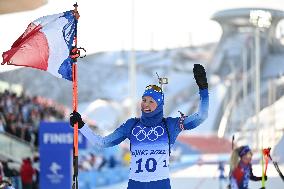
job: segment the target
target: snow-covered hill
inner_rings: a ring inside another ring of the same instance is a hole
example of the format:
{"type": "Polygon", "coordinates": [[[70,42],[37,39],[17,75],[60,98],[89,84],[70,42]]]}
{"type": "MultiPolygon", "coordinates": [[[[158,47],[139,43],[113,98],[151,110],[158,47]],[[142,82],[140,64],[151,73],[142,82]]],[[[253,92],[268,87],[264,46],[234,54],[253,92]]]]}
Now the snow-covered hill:
{"type": "MultiPolygon", "coordinates": [[[[83,59],[79,59],[78,64],[78,83],[79,111],[86,113],[88,117],[94,118],[99,116],[101,120],[106,120],[102,125],[116,125],[126,119],[127,113],[129,91],[128,70],[128,65],[130,52],[124,51],[118,51],[116,52],[108,52],[89,55],[83,59]],[[102,106],[92,111],[86,111],[92,109],[98,99],[103,100],[107,102],[104,108],[109,107],[118,113],[116,114],[109,112],[109,114],[101,113],[105,110],[99,110],[102,106]]],[[[165,112],[167,115],[178,116],[177,107],[183,105],[187,105],[181,110],[188,114],[191,112],[193,107],[192,102],[197,102],[198,89],[195,83],[192,73],[193,63],[200,63],[206,66],[208,58],[214,46],[207,46],[203,48],[186,48],[158,51],[137,51],[135,56],[137,68],[136,74],[137,86],[137,111],[139,114],[139,100],[145,88],[148,84],[158,84],[156,72],[161,76],[169,78],[169,84],[164,87],[166,103],[165,112]]],[[[16,70],[0,73],[0,80],[21,84],[28,94],[33,95],[38,95],[50,98],[72,109],[72,83],[66,80],[57,78],[45,72],[29,68],[22,68],[16,70]]]]}

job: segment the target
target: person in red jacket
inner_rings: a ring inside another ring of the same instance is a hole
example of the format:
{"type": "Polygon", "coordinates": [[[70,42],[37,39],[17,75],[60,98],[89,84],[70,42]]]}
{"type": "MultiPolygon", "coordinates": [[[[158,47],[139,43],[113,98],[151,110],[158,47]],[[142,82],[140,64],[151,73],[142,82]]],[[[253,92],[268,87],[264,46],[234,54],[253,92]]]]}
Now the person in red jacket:
{"type": "Polygon", "coordinates": [[[23,162],[21,166],[20,173],[21,178],[22,182],[23,189],[32,189],[33,177],[33,175],[35,172],[32,166],[31,159],[29,158],[25,158],[27,159],[23,159],[23,162]]]}
{"type": "Polygon", "coordinates": [[[2,182],[4,175],[4,171],[3,166],[1,160],[0,163],[0,182],[2,182]]]}

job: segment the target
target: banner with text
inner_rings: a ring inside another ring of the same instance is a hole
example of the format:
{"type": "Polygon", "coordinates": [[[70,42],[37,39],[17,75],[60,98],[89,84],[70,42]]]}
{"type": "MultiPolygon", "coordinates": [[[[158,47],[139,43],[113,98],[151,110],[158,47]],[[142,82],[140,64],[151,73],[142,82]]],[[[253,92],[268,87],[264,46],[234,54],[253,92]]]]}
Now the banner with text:
{"type": "MultiPolygon", "coordinates": [[[[73,129],[70,127],[69,122],[41,122],[40,127],[39,133],[40,171],[40,189],[54,189],[71,188],[72,176],[72,159],[73,137],[73,129]]],[[[79,133],[78,138],[79,148],[86,148],[86,139],[83,135],[79,133]]]]}

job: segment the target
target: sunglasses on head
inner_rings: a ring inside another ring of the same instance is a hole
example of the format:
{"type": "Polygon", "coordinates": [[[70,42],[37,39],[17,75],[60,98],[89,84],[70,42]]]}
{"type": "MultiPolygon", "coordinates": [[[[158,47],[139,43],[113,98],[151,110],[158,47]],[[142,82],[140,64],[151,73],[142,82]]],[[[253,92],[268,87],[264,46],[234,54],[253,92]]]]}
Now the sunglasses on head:
{"type": "Polygon", "coordinates": [[[146,90],[152,89],[157,92],[161,92],[162,94],[162,90],[159,86],[155,85],[148,85],[147,87],[146,85],[146,90]]]}

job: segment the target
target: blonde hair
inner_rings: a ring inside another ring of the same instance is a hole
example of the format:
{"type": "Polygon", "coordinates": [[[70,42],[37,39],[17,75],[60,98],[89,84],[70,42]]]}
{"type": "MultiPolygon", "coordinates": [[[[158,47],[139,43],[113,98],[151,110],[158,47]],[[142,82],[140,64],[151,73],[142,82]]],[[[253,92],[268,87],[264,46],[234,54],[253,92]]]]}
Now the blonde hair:
{"type": "Polygon", "coordinates": [[[238,165],[240,161],[239,153],[242,147],[243,146],[236,148],[235,148],[232,153],[230,159],[230,171],[229,175],[231,175],[231,174],[238,165]]]}

